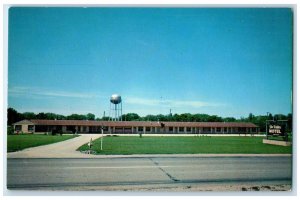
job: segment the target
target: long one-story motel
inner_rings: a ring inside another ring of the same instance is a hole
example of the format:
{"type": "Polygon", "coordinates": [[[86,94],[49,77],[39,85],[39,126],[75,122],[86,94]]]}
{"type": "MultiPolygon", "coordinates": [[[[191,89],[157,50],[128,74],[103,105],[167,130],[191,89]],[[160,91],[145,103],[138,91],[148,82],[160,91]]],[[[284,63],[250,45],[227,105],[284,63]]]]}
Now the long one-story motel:
{"type": "Polygon", "coordinates": [[[56,131],[60,131],[64,133],[101,133],[101,129],[103,128],[105,134],[117,134],[121,133],[126,134],[133,134],[138,133],[149,134],[154,133],[177,134],[240,134],[254,134],[259,132],[259,127],[252,123],[240,122],[164,122],[142,121],[99,121],[77,120],[44,120],[34,119],[32,120],[24,120],[17,122],[13,124],[15,132],[20,133],[42,133],[56,131]]]}

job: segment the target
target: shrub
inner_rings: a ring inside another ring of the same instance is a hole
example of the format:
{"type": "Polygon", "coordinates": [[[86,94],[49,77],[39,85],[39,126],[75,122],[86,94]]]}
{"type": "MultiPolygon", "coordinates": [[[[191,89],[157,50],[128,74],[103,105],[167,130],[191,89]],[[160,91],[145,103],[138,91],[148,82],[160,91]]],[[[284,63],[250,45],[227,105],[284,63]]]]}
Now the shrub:
{"type": "Polygon", "coordinates": [[[7,134],[10,135],[14,134],[14,128],[12,126],[8,126],[7,129],[7,134]]]}
{"type": "Polygon", "coordinates": [[[57,134],[57,130],[55,129],[51,131],[51,135],[56,135],[57,134]]]}

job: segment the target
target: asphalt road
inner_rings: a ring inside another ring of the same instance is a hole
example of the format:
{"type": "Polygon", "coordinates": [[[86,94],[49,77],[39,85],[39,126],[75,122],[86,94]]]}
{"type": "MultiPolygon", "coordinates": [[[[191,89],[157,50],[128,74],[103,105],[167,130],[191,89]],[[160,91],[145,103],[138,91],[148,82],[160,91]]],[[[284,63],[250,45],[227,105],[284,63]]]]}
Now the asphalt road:
{"type": "Polygon", "coordinates": [[[150,187],[161,185],[183,185],[223,183],[225,184],[260,183],[269,182],[267,183],[278,184],[284,183],[291,184],[292,170],[291,156],[279,156],[277,157],[191,157],[186,158],[182,157],[161,157],[139,158],[110,158],[88,159],[7,159],[7,185],[8,189],[27,189],[31,190],[42,189],[42,190],[72,188],[72,190],[88,190],[97,186],[102,190],[109,190],[110,187],[133,187],[137,186],[150,187]]]}

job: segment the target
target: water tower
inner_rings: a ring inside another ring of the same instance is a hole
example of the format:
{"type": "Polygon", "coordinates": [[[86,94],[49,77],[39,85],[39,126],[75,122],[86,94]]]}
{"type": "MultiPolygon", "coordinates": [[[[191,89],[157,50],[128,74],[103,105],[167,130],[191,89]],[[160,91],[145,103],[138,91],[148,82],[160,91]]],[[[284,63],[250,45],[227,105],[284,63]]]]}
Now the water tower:
{"type": "Polygon", "coordinates": [[[122,121],[122,101],[121,96],[117,94],[113,94],[110,99],[110,119],[113,121],[122,121]]]}

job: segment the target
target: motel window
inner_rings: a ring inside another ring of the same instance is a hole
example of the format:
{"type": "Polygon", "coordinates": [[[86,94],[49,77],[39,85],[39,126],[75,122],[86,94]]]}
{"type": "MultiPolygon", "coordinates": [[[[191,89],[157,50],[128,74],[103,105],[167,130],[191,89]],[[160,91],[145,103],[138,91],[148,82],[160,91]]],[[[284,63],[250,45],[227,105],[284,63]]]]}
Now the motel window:
{"type": "Polygon", "coordinates": [[[66,129],[68,131],[74,131],[75,130],[75,126],[67,126],[66,129]]]}
{"type": "Polygon", "coordinates": [[[239,127],[238,130],[238,132],[246,132],[246,128],[242,127],[239,127]]]}
{"type": "Polygon", "coordinates": [[[224,127],[224,132],[227,132],[227,127],[224,127]]]}
{"type": "Polygon", "coordinates": [[[32,131],[33,133],[34,129],[34,125],[28,125],[28,131],[32,131]]]}
{"type": "Polygon", "coordinates": [[[22,127],[21,125],[16,125],[15,127],[15,131],[21,131],[22,127]]]}
{"type": "Polygon", "coordinates": [[[124,132],[129,133],[133,132],[132,131],[132,128],[130,127],[124,127],[124,132]]]}
{"type": "Polygon", "coordinates": [[[256,132],[256,128],[252,128],[252,132],[256,132]]]}
{"type": "Polygon", "coordinates": [[[86,130],[86,126],[83,126],[83,132],[87,131],[86,130]]]}
{"type": "Polygon", "coordinates": [[[173,131],[173,127],[169,127],[169,131],[173,131]]]}
{"type": "Polygon", "coordinates": [[[146,131],[149,132],[151,130],[150,127],[146,127],[146,131]]]}
{"type": "Polygon", "coordinates": [[[183,132],[184,131],[184,127],[179,127],[179,132],[183,132]]]}
{"type": "Polygon", "coordinates": [[[204,127],[203,130],[205,132],[210,132],[211,130],[212,129],[208,127],[204,127]]]}
{"type": "Polygon", "coordinates": [[[138,127],[138,131],[143,131],[143,127],[138,127]]]}
{"type": "Polygon", "coordinates": [[[48,130],[48,126],[42,125],[36,125],[35,128],[35,132],[47,132],[48,130]]]}
{"type": "Polygon", "coordinates": [[[216,130],[216,132],[221,132],[221,128],[219,127],[217,127],[216,130]]]}
{"type": "Polygon", "coordinates": [[[186,131],[187,129],[187,132],[191,132],[191,127],[187,127],[186,131]]]}
{"type": "Polygon", "coordinates": [[[90,132],[95,132],[96,131],[96,127],[94,126],[90,126],[89,130],[90,128],[90,132]]]}

